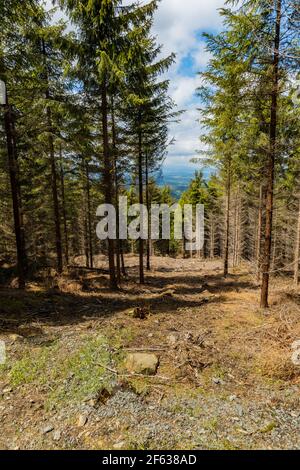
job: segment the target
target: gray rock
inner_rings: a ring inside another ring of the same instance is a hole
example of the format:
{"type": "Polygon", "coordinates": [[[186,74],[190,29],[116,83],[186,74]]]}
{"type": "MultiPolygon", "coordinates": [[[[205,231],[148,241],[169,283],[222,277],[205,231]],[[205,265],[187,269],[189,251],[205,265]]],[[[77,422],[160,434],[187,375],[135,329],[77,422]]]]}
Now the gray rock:
{"type": "Polygon", "coordinates": [[[43,428],[42,429],[42,434],[46,435],[47,434],[48,434],[54,430],[54,427],[52,425],[48,425],[43,428]]]}
{"type": "Polygon", "coordinates": [[[80,415],[78,419],[77,425],[79,426],[77,427],[84,427],[86,424],[88,420],[88,417],[85,415],[80,415]]]}
{"type": "Polygon", "coordinates": [[[232,402],[237,400],[237,396],[236,395],[232,395],[229,397],[229,401],[232,402]]]}
{"type": "Polygon", "coordinates": [[[207,430],[203,429],[200,429],[198,432],[199,435],[203,435],[207,433],[207,430]]]}
{"type": "Polygon", "coordinates": [[[122,450],[126,448],[126,443],[125,441],[121,441],[113,445],[113,448],[116,450],[122,450]]]}
{"type": "Polygon", "coordinates": [[[128,371],[133,374],[150,375],[155,375],[159,364],[159,359],[156,355],[152,354],[142,353],[133,353],[128,355],[125,362],[125,366],[128,371]]]}
{"type": "Polygon", "coordinates": [[[56,443],[57,442],[61,439],[61,432],[58,430],[54,432],[53,435],[53,439],[56,443]]]}
{"type": "Polygon", "coordinates": [[[168,342],[172,345],[176,345],[178,343],[179,339],[179,335],[174,333],[170,334],[167,338],[168,342]]]}
{"type": "Polygon", "coordinates": [[[220,378],[216,378],[216,377],[212,379],[213,383],[217,385],[225,385],[225,382],[220,378]]]}

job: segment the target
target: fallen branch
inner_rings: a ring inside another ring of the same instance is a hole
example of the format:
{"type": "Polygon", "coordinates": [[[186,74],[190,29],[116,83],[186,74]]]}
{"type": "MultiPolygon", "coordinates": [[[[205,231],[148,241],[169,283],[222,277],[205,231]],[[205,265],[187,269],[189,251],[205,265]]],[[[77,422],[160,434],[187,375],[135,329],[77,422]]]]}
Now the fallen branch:
{"type": "Polygon", "coordinates": [[[157,375],[153,376],[144,375],[140,374],[121,374],[117,371],[101,363],[97,363],[97,365],[98,365],[104,369],[120,377],[125,378],[130,378],[134,377],[143,378],[149,378],[168,381],[172,380],[168,377],[160,376],[157,375]]]}
{"type": "Polygon", "coordinates": [[[102,274],[109,274],[109,271],[105,269],[99,268],[90,268],[81,266],[67,265],[68,269],[71,269],[83,271],[87,271],[94,272],[102,274]]]}
{"type": "Polygon", "coordinates": [[[126,351],[131,352],[140,352],[144,351],[157,352],[165,351],[168,349],[164,348],[162,348],[156,347],[158,348],[152,347],[154,348],[148,347],[144,347],[140,348],[122,348],[126,351]]]}
{"type": "Polygon", "coordinates": [[[119,375],[117,371],[108,367],[101,363],[97,363],[97,365],[98,365],[104,369],[116,375],[119,375]]]}

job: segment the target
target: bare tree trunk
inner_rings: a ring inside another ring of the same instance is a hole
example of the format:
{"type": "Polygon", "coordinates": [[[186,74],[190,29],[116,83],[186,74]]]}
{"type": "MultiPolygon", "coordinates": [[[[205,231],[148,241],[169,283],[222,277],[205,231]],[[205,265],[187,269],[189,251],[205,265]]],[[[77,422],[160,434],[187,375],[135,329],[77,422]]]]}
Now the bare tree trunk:
{"type": "Polygon", "coordinates": [[[88,211],[87,206],[87,202],[86,179],[86,164],[84,156],[82,156],[81,159],[81,167],[82,189],[82,207],[81,209],[83,225],[83,245],[86,262],[86,268],[90,268],[89,244],[88,237],[88,229],[87,213],[88,211]]]}
{"type": "Polygon", "coordinates": [[[86,185],[87,207],[87,223],[88,233],[89,255],[89,260],[90,268],[94,268],[93,257],[93,246],[92,229],[91,208],[91,200],[90,187],[89,166],[88,162],[86,160],[85,164],[86,178],[86,185]]]}
{"type": "Polygon", "coordinates": [[[214,255],[215,241],[215,235],[214,222],[212,214],[210,217],[210,258],[211,260],[214,259],[214,255]]]}
{"type": "Polygon", "coordinates": [[[276,266],[276,260],[277,242],[277,217],[276,212],[277,211],[273,210],[274,223],[273,226],[274,230],[273,241],[273,250],[272,257],[271,270],[274,271],[276,266]]]}
{"type": "Polygon", "coordinates": [[[298,223],[296,239],[295,250],[295,254],[294,277],[294,282],[295,286],[298,286],[299,284],[299,268],[300,248],[300,196],[299,198],[299,208],[298,223]]]}
{"type": "Polygon", "coordinates": [[[239,202],[238,223],[238,233],[237,237],[238,241],[237,258],[237,265],[240,266],[242,261],[243,255],[243,244],[242,242],[244,234],[243,228],[244,218],[244,208],[243,193],[240,193],[239,202]]]}
{"type": "Polygon", "coordinates": [[[24,239],[22,232],[22,227],[20,205],[20,197],[21,193],[18,170],[18,165],[16,153],[16,146],[14,145],[13,126],[12,124],[13,120],[11,108],[8,102],[8,97],[5,98],[7,103],[4,116],[5,122],[5,128],[7,144],[8,162],[10,181],[13,207],[14,227],[16,241],[17,259],[18,281],[18,285],[20,289],[25,289],[25,265],[26,253],[24,239]]]}
{"type": "Polygon", "coordinates": [[[145,167],[146,177],[146,183],[145,181],[146,187],[146,203],[148,214],[148,229],[147,248],[146,246],[147,254],[147,270],[150,271],[151,269],[151,229],[150,210],[149,189],[149,175],[148,158],[148,154],[146,151],[146,160],[145,164],[146,168],[145,167]]]}
{"type": "Polygon", "coordinates": [[[62,208],[63,223],[64,231],[65,253],[65,262],[68,267],[69,261],[69,250],[68,233],[67,224],[66,205],[65,190],[64,173],[62,157],[62,149],[60,145],[60,172],[61,186],[62,208]]]}
{"type": "MultiPolygon", "coordinates": [[[[121,257],[120,242],[119,238],[117,238],[115,246],[116,252],[116,267],[117,281],[119,285],[121,282],[121,257]]],[[[119,223],[118,225],[119,216],[118,203],[116,207],[117,228],[117,234],[119,231],[119,223]]]]}
{"type": "Polygon", "coordinates": [[[122,273],[124,277],[127,277],[126,267],[125,264],[124,256],[123,243],[121,239],[120,241],[120,253],[121,263],[121,267],[122,273]]]}
{"type": "Polygon", "coordinates": [[[257,231],[256,250],[256,263],[257,277],[257,281],[259,284],[261,277],[261,241],[262,231],[263,209],[263,199],[264,195],[263,186],[261,183],[260,190],[259,202],[258,221],[257,231]]]}
{"type": "Polygon", "coordinates": [[[234,262],[236,267],[240,265],[241,251],[241,226],[242,222],[241,217],[242,206],[241,201],[240,190],[239,193],[237,205],[237,211],[236,232],[236,241],[235,254],[235,258],[234,262]]]}
{"type": "MultiPolygon", "coordinates": [[[[17,186],[19,206],[20,222],[21,240],[22,244],[24,253],[23,263],[25,275],[26,279],[26,274],[28,270],[28,264],[26,248],[26,242],[24,222],[24,217],[22,200],[21,187],[20,181],[17,186]]],[[[18,156],[16,140],[16,133],[14,115],[11,109],[11,122],[12,136],[12,140],[13,148],[16,162],[17,178],[19,182],[19,173],[18,156]]],[[[7,101],[8,103],[8,96],[7,101]]]]}
{"type": "MultiPolygon", "coordinates": [[[[57,272],[61,275],[63,268],[62,241],[61,237],[60,216],[59,202],[58,198],[57,179],[57,173],[55,157],[54,141],[53,136],[53,131],[52,112],[49,104],[47,104],[46,109],[48,129],[48,139],[50,159],[51,173],[51,186],[52,190],[53,210],[54,215],[55,237],[56,248],[57,266],[57,272]]],[[[44,64],[46,79],[47,86],[45,94],[48,103],[50,98],[49,81],[49,76],[47,62],[47,57],[46,46],[44,40],[42,40],[42,47],[44,59],[44,64]]]]}
{"type": "MultiPolygon", "coordinates": [[[[108,120],[107,97],[106,81],[104,78],[102,86],[102,119],[103,141],[104,169],[103,181],[104,185],[105,199],[105,204],[113,204],[113,197],[112,190],[113,186],[112,175],[112,167],[111,163],[109,146],[108,127],[108,120]]],[[[116,290],[118,287],[116,276],[115,267],[115,247],[114,240],[108,238],[108,257],[109,265],[110,281],[110,285],[111,289],[116,290]]]]}
{"type": "Polygon", "coordinates": [[[114,101],[112,96],[111,100],[111,104],[112,136],[113,158],[114,187],[115,191],[116,218],[117,237],[116,244],[116,264],[117,280],[120,285],[121,281],[121,252],[120,248],[119,227],[119,204],[118,206],[119,198],[119,184],[118,180],[117,157],[117,152],[116,129],[115,122],[114,101]]]}
{"type": "MultiPolygon", "coordinates": [[[[55,231],[56,247],[57,265],[57,270],[59,274],[62,273],[63,266],[62,249],[61,233],[60,222],[60,216],[58,196],[57,187],[57,174],[55,158],[53,137],[50,130],[49,139],[50,156],[51,172],[51,181],[53,204],[54,215],[55,231]]],[[[51,115],[51,111],[49,107],[47,107],[47,113],[49,126],[53,125],[52,124],[51,115]]]]}
{"type": "MultiPolygon", "coordinates": [[[[86,262],[86,267],[89,268],[90,268],[90,259],[89,254],[88,235],[88,227],[86,214],[83,214],[84,232],[84,247],[86,262]]],[[[86,209],[86,205],[84,205],[84,210],[86,209]]]]}
{"type": "Polygon", "coordinates": [[[274,187],[275,165],[277,149],[277,113],[278,105],[279,83],[279,69],[280,47],[281,19],[282,15],[281,8],[281,0],[275,0],[276,10],[276,22],[274,46],[273,73],[271,114],[270,129],[270,148],[266,168],[267,182],[266,205],[266,217],[265,240],[263,259],[263,278],[261,292],[261,308],[268,308],[269,304],[268,300],[269,294],[270,266],[271,258],[272,236],[273,214],[274,192],[274,187]]]}
{"type": "Polygon", "coordinates": [[[186,240],[184,226],[184,221],[183,219],[182,227],[182,231],[183,235],[182,240],[182,258],[185,259],[186,259],[186,240]]]}
{"type": "Polygon", "coordinates": [[[237,190],[235,200],[234,219],[234,234],[233,253],[233,266],[236,267],[237,265],[238,241],[239,229],[238,231],[239,219],[239,199],[238,201],[239,195],[239,190],[237,190]]]}
{"type": "Polygon", "coordinates": [[[237,262],[238,266],[240,266],[242,259],[242,251],[243,247],[242,245],[243,225],[243,201],[244,200],[240,199],[239,210],[239,216],[238,235],[238,243],[237,262]]]}
{"type": "Polygon", "coordinates": [[[226,218],[225,222],[226,226],[225,231],[225,238],[224,259],[224,275],[225,279],[228,275],[229,271],[229,246],[230,224],[230,214],[231,192],[231,161],[230,163],[229,161],[227,170],[226,195],[226,218]]]}
{"type": "Polygon", "coordinates": [[[150,260],[152,256],[155,256],[155,250],[154,241],[150,238],[150,260]]]}
{"type": "MultiPolygon", "coordinates": [[[[139,129],[138,144],[138,164],[139,186],[139,205],[143,205],[144,201],[143,192],[143,166],[142,143],[142,131],[143,130],[139,129]]],[[[145,281],[144,276],[144,241],[141,236],[139,242],[139,270],[140,284],[144,284],[145,281]]]]}

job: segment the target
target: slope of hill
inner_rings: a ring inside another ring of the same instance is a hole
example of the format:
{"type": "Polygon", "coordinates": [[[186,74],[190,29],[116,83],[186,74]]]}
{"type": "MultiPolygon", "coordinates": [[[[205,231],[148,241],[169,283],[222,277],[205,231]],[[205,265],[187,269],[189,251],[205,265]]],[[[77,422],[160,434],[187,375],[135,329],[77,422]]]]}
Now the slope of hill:
{"type": "Polygon", "coordinates": [[[213,170],[207,168],[203,170],[196,165],[189,165],[182,166],[164,166],[161,172],[157,178],[157,183],[161,186],[169,186],[172,191],[172,195],[177,199],[181,197],[182,192],[186,191],[189,185],[195,174],[195,172],[201,170],[207,179],[213,170]]]}

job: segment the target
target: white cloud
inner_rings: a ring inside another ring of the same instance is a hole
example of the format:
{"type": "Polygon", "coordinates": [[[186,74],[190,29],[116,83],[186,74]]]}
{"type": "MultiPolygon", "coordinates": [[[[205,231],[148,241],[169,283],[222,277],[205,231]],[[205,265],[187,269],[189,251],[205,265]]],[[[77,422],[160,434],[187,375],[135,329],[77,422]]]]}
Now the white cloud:
{"type": "Polygon", "coordinates": [[[206,50],[205,43],[201,42],[200,42],[197,47],[197,48],[193,50],[191,54],[194,62],[194,64],[199,70],[205,67],[209,61],[211,57],[211,54],[206,50]]]}
{"type": "Polygon", "coordinates": [[[200,86],[201,82],[201,78],[197,75],[194,77],[175,75],[172,79],[170,85],[170,93],[172,98],[180,109],[184,107],[194,101],[196,89],[200,86]]]}
{"type": "Polygon", "coordinates": [[[205,31],[213,29],[218,29],[220,26],[220,19],[216,10],[224,5],[224,0],[162,0],[155,18],[154,32],[158,35],[159,42],[163,44],[165,53],[169,53],[173,52],[177,53],[179,59],[188,53],[196,44],[196,32],[200,30],[205,31]]]}
{"type": "Polygon", "coordinates": [[[175,144],[170,147],[166,163],[169,167],[179,163],[181,159],[184,162],[188,164],[189,160],[196,155],[196,151],[200,146],[199,135],[200,131],[200,127],[197,121],[199,117],[198,113],[196,109],[189,109],[184,115],[181,124],[172,124],[170,127],[170,134],[175,140],[175,144]]]}

